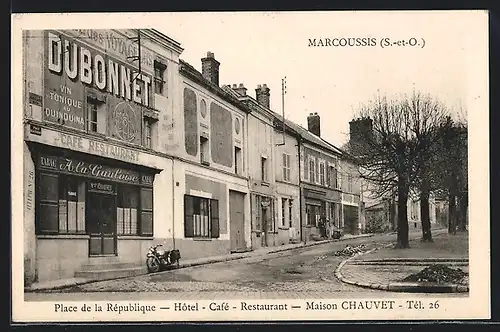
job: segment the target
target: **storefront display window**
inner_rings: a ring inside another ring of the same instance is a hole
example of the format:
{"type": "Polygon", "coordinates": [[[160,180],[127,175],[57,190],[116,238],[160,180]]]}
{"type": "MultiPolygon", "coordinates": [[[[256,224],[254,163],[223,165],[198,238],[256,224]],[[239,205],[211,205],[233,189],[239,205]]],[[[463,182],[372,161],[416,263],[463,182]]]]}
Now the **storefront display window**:
{"type": "MultiPolygon", "coordinates": [[[[88,234],[94,238],[100,236],[108,242],[119,235],[153,236],[153,201],[152,176],[125,169],[113,168],[97,164],[93,164],[71,159],[48,156],[40,156],[40,161],[38,175],[38,203],[36,211],[37,215],[37,234],[42,235],[75,234],[88,234]],[[109,177],[114,175],[127,180],[130,184],[112,181],[108,178],[104,179],[100,175],[109,177]],[[88,170],[90,176],[78,176],[66,173],[84,173],[88,170]]],[[[100,241],[94,240],[95,244],[100,241]]]]}
{"type": "Polygon", "coordinates": [[[117,231],[118,235],[139,235],[138,222],[139,194],[139,189],[134,187],[122,185],[120,186],[118,191],[117,214],[117,231]]]}

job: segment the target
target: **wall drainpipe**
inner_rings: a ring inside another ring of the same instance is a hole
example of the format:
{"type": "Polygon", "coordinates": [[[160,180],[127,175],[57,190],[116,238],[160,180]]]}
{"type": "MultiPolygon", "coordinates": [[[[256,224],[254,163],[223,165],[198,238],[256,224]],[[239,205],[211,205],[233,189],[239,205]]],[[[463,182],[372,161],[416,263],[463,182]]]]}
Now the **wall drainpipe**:
{"type": "Polygon", "coordinates": [[[172,204],[173,202],[172,209],[172,235],[173,245],[173,249],[176,249],[175,238],[175,206],[176,202],[175,197],[175,178],[174,169],[175,158],[172,158],[171,176],[172,178],[172,204]]]}

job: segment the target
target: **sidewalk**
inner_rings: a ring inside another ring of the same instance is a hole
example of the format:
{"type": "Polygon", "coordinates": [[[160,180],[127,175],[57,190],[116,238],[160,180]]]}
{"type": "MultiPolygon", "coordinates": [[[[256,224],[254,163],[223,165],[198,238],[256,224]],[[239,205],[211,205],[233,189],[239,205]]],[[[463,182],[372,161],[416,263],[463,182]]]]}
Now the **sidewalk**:
{"type": "Polygon", "coordinates": [[[394,249],[393,246],[376,249],[343,261],[337,268],[335,272],[337,278],[346,283],[363,287],[393,291],[412,292],[468,292],[468,277],[458,284],[440,284],[403,282],[404,278],[414,273],[418,273],[426,267],[436,264],[442,264],[455,269],[459,268],[468,274],[468,233],[458,233],[454,235],[449,235],[443,231],[439,234],[433,234],[434,243],[422,243],[419,239],[411,240],[409,249],[394,249]]]}
{"type": "MultiPolygon", "coordinates": [[[[182,260],[178,268],[185,268],[195,266],[241,259],[253,257],[266,256],[264,255],[275,253],[296,249],[319,245],[332,242],[349,240],[350,239],[373,236],[373,234],[368,234],[352,235],[346,234],[339,240],[329,239],[331,240],[312,241],[305,243],[288,244],[277,247],[268,247],[242,253],[236,253],[224,255],[207,257],[189,260],[182,260]]],[[[25,292],[56,289],[89,283],[97,280],[81,278],[72,278],[68,279],[63,279],[45,282],[35,283],[30,286],[25,288],[25,292]]],[[[123,278],[114,278],[118,280],[123,278]]],[[[131,277],[123,277],[127,279],[131,277]]]]}

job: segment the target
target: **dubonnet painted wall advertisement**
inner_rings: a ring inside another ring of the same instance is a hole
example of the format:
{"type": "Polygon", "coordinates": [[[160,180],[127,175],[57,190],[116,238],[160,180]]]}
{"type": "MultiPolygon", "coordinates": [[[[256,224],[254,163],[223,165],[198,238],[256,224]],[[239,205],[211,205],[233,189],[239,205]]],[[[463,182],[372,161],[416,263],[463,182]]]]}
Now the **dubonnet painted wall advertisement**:
{"type": "Polygon", "coordinates": [[[137,58],[138,49],[130,38],[107,30],[82,33],[71,30],[66,32],[75,36],[66,35],[60,32],[48,31],[44,33],[45,49],[44,85],[45,89],[43,118],[44,122],[49,122],[84,131],[88,130],[111,136],[123,141],[137,144],[141,144],[141,135],[143,107],[153,108],[152,87],[152,70],[147,59],[152,57],[152,53],[145,48],[141,48],[141,66],[139,70],[137,58]]]}

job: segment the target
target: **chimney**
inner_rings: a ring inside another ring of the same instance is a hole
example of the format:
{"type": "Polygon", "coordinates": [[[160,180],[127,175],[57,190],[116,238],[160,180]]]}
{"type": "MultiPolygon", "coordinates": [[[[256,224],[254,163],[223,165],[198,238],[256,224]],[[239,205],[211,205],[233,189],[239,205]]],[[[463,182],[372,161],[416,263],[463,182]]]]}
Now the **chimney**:
{"type": "Polygon", "coordinates": [[[256,90],[256,99],[259,104],[269,109],[270,107],[270,90],[267,86],[266,84],[261,85],[258,85],[256,90]]]}
{"type": "Polygon", "coordinates": [[[321,128],[320,117],[317,112],[313,113],[310,113],[308,117],[307,116],[308,131],[309,131],[319,137],[321,136],[321,128]]]}
{"type": "Polygon", "coordinates": [[[367,117],[362,117],[349,122],[350,132],[350,140],[355,141],[359,143],[360,141],[364,140],[369,137],[372,133],[373,129],[373,122],[371,118],[367,117]]]}
{"type": "Polygon", "coordinates": [[[247,88],[242,84],[244,83],[240,83],[238,87],[236,84],[233,84],[233,85],[232,89],[237,92],[240,96],[246,96],[246,94],[247,88]]]}
{"type": "Polygon", "coordinates": [[[367,117],[355,119],[349,122],[349,142],[351,146],[351,153],[355,155],[360,155],[364,153],[363,151],[368,148],[367,144],[367,140],[370,140],[373,133],[373,122],[371,118],[367,117]]]}
{"type": "Polygon", "coordinates": [[[216,85],[219,86],[219,69],[220,63],[214,58],[214,54],[211,52],[207,52],[207,56],[206,57],[201,59],[202,63],[202,73],[203,77],[211,82],[216,85]]]}

